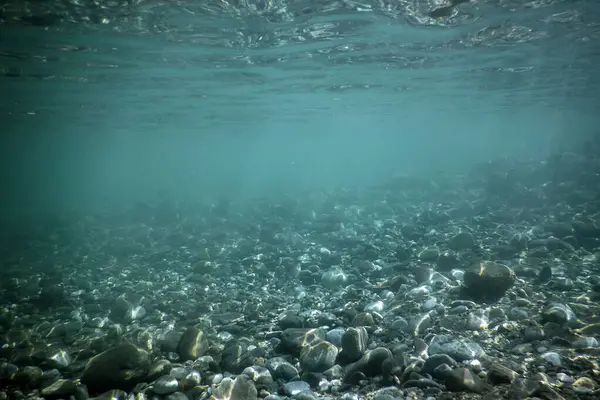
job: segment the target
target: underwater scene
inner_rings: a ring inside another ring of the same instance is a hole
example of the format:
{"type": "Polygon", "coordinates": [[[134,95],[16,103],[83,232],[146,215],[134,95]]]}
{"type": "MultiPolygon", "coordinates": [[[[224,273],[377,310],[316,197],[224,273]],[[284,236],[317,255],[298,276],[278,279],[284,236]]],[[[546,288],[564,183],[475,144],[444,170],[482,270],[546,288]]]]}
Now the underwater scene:
{"type": "Polygon", "coordinates": [[[0,400],[561,400],[600,399],[600,2],[592,0],[0,0],[0,400]]]}

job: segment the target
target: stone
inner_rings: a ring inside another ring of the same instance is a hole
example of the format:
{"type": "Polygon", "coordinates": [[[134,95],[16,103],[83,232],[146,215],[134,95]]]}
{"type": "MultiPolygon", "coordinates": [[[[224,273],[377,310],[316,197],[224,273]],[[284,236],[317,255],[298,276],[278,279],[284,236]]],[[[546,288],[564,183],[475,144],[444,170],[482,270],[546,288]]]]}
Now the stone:
{"type": "Polygon", "coordinates": [[[102,393],[114,389],[118,389],[126,391],[130,391],[139,383],[143,382],[147,376],[150,368],[150,357],[147,351],[141,349],[130,343],[125,343],[104,352],[89,360],[85,367],[81,377],[81,382],[87,386],[91,393],[102,393]]]}
{"type": "Polygon", "coordinates": [[[478,393],[482,393],[485,387],[483,380],[466,368],[458,368],[453,370],[445,376],[444,382],[448,390],[455,392],[459,392],[468,391],[478,393]]]}
{"type": "Polygon", "coordinates": [[[448,243],[448,247],[452,250],[456,251],[469,249],[473,247],[475,243],[473,236],[470,232],[460,232],[451,238],[448,243]]]}
{"type": "Polygon", "coordinates": [[[514,284],[516,279],[515,273],[507,266],[499,263],[488,261],[484,261],[473,265],[465,271],[463,285],[463,294],[475,300],[496,301],[503,297],[507,290],[511,288],[514,284]]]}

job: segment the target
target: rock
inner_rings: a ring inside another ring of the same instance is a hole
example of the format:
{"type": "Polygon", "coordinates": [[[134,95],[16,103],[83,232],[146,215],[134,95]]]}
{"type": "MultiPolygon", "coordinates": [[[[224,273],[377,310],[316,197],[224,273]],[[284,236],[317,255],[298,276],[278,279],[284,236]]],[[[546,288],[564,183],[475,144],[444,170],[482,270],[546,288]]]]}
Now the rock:
{"type": "Polygon", "coordinates": [[[567,400],[562,396],[552,387],[550,383],[543,381],[539,381],[536,389],[534,395],[538,396],[544,399],[553,400],[567,400]]]}
{"type": "Polygon", "coordinates": [[[468,330],[480,330],[484,329],[488,327],[489,320],[487,316],[480,312],[470,312],[467,317],[466,328],[468,330]]]}
{"type": "Polygon", "coordinates": [[[600,228],[597,224],[592,221],[575,221],[573,224],[574,232],[578,238],[596,238],[600,237],[600,228]]]}
{"type": "Polygon", "coordinates": [[[395,387],[385,387],[376,391],[374,394],[373,400],[393,400],[398,399],[403,397],[403,393],[399,388],[395,387]]]}
{"type": "Polygon", "coordinates": [[[350,327],[345,332],[342,338],[342,352],[344,359],[350,362],[353,362],[361,358],[367,348],[368,340],[368,333],[364,327],[357,327],[359,328],[350,327]]]}
{"type": "Polygon", "coordinates": [[[425,378],[420,378],[418,379],[410,379],[404,382],[401,387],[406,388],[415,387],[423,389],[431,388],[442,389],[442,386],[438,383],[431,379],[425,378]]]}
{"type": "Polygon", "coordinates": [[[516,256],[519,251],[512,246],[508,244],[499,244],[492,247],[490,250],[493,256],[492,257],[493,260],[503,260],[510,259],[516,256]]]}
{"type": "Polygon", "coordinates": [[[582,377],[573,382],[572,387],[575,392],[582,395],[590,394],[596,389],[596,385],[594,381],[591,379],[587,377],[582,377]]]}
{"type": "Polygon", "coordinates": [[[509,390],[509,399],[525,399],[530,397],[534,395],[538,390],[540,385],[539,381],[533,379],[529,379],[517,377],[513,382],[509,390]]]}
{"type": "Polygon", "coordinates": [[[180,382],[183,388],[183,390],[189,390],[200,385],[202,380],[202,378],[200,372],[195,370],[190,370],[192,371],[187,372],[185,376],[180,380],[180,382]]]}
{"type": "Polygon", "coordinates": [[[353,319],[351,324],[355,327],[364,327],[373,326],[375,323],[372,313],[366,312],[361,312],[363,313],[358,313],[353,319]]]}
{"type": "Polygon", "coordinates": [[[62,284],[58,284],[50,282],[45,282],[40,282],[41,289],[37,303],[41,307],[50,307],[55,306],[66,305],[68,301],[68,296],[62,284]]]}
{"type": "Polygon", "coordinates": [[[509,368],[497,362],[493,362],[488,368],[487,378],[491,383],[496,385],[506,383],[511,383],[519,376],[516,372],[509,368]]]}
{"type": "Polygon", "coordinates": [[[337,364],[331,368],[327,370],[323,373],[323,377],[330,381],[336,379],[340,380],[343,378],[344,372],[342,366],[341,366],[337,364]]]}
{"type": "Polygon", "coordinates": [[[525,328],[523,336],[524,336],[524,341],[527,342],[542,340],[544,339],[545,335],[544,331],[541,327],[533,326],[529,326],[525,328]]]}
{"type": "Polygon", "coordinates": [[[45,370],[42,377],[43,387],[48,385],[59,380],[61,377],[61,372],[56,369],[45,370]]]}
{"type": "Polygon", "coordinates": [[[543,226],[543,230],[548,233],[556,236],[560,238],[563,238],[570,235],[574,232],[572,223],[560,222],[551,222],[553,223],[548,223],[543,226]]]}
{"type": "Polygon", "coordinates": [[[550,400],[563,400],[565,399],[553,389],[546,377],[538,376],[541,374],[537,374],[529,378],[517,378],[512,384],[509,391],[509,398],[514,399],[523,399],[535,396],[550,400]]]}
{"type": "MultiPolygon", "coordinates": [[[[425,266],[417,266],[414,270],[415,279],[419,285],[430,280],[433,272],[434,272],[432,268],[425,266]]],[[[407,296],[413,297],[417,297],[420,295],[428,294],[430,290],[426,285],[421,287],[415,288],[408,292],[407,296]],[[427,289],[427,292],[425,294],[423,289],[427,289]],[[410,293],[416,292],[417,296],[410,293]]]]}
{"type": "Polygon", "coordinates": [[[329,326],[336,325],[338,322],[338,317],[333,314],[334,313],[328,312],[322,312],[318,317],[317,325],[322,326],[329,326]]]}
{"type": "Polygon", "coordinates": [[[573,341],[571,344],[573,348],[578,349],[584,349],[595,348],[599,347],[599,344],[597,340],[593,337],[583,337],[573,341]]]}
{"type": "Polygon", "coordinates": [[[267,361],[266,366],[271,372],[274,379],[281,379],[285,381],[289,381],[298,377],[299,373],[297,369],[291,363],[284,359],[280,357],[275,357],[267,361]]]}
{"type": "Polygon", "coordinates": [[[403,371],[406,364],[407,359],[404,353],[399,349],[393,349],[392,356],[385,359],[382,364],[382,374],[386,379],[390,379],[392,375],[396,376],[400,376],[403,371]]]}
{"type": "Polygon", "coordinates": [[[559,239],[553,236],[551,236],[547,239],[546,244],[547,248],[552,251],[563,250],[569,252],[574,252],[575,250],[574,246],[566,241],[561,239],[559,239]]]}
{"type": "Polygon", "coordinates": [[[353,375],[360,372],[367,376],[376,376],[382,373],[383,362],[393,356],[389,349],[380,347],[372,350],[367,353],[359,360],[346,366],[344,371],[345,379],[346,380],[352,379],[353,375]]]}
{"type": "Polygon", "coordinates": [[[221,358],[221,364],[224,370],[234,374],[241,373],[246,368],[251,366],[255,363],[256,357],[261,355],[259,348],[250,349],[250,343],[245,340],[233,340],[228,342],[223,350],[221,358]]]}
{"type": "Polygon", "coordinates": [[[132,304],[126,299],[124,295],[121,295],[116,298],[111,308],[110,313],[111,318],[117,321],[122,321],[127,320],[132,308],[133,308],[132,304]]]}
{"type": "Polygon", "coordinates": [[[269,370],[265,367],[255,365],[245,369],[242,373],[250,378],[251,378],[258,390],[263,388],[269,390],[276,389],[273,386],[274,380],[269,370]]]}
{"type": "Polygon", "coordinates": [[[423,303],[422,308],[422,310],[426,312],[428,312],[432,310],[436,307],[437,303],[437,299],[434,297],[430,297],[423,303]]]}
{"type": "Polygon", "coordinates": [[[436,260],[436,265],[438,270],[443,271],[449,271],[460,267],[461,263],[456,254],[450,251],[444,251],[439,254],[436,260]]]}
{"type": "Polygon", "coordinates": [[[546,305],[542,311],[542,315],[543,321],[548,322],[554,322],[558,324],[564,324],[572,321],[576,319],[575,313],[571,309],[568,305],[561,303],[550,303],[546,305]]]}
{"type": "Polygon", "coordinates": [[[158,379],[154,382],[152,384],[150,388],[155,393],[159,395],[163,395],[173,393],[179,389],[179,385],[178,380],[171,376],[163,376],[158,379]]]}
{"type": "Polygon", "coordinates": [[[189,396],[184,393],[180,392],[174,392],[176,393],[172,393],[164,397],[164,400],[189,400],[189,396]]]}
{"type": "Polygon", "coordinates": [[[428,348],[428,354],[431,356],[437,354],[446,354],[455,360],[460,361],[471,360],[483,354],[481,346],[469,339],[465,338],[456,338],[445,334],[434,336],[428,348]]]}
{"type": "Polygon", "coordinates": [[[116,389],[105,392],[94,398],[94,400],[126,400],[127,398],[127,394],[125,391],[116,389]]]}
{"type": "Polygon", "coordinates": [[[479,300],[494,301],[499,299],[513,286],[516,279],[515,273],[508,267],[502,264],[485,261],[474,265],[465,271],[464,280],[463,293],[472,299],[479,300]]]}
{"type": "Polygon", "coordinates": [[[153,364],[152,362],[150,369],[148,373],[147,379],[152,381],[157,379],[164,375],[170,374],[172,367],[171,361],[165,360],[156,360],[153,364]]]}
{"type": "Polygon", "coordinates": [[[38,367],[34,366],[26,366],[18,370],[14,377],[15,381],[21,385],[27,388],[38,388],[42,381],[43,373],[42,369],[38,367]]]}
{"type": "Polygon", "coordinates": [[[539,282],[544,283],[549,282],[552,278],[552,268],[548,265],[543,265],[541,270],[539,272],[537,277],[539,282]]]}
{"type": "Polygon", "coordinates": [[[471,392],[480,393],[484,391],[485,387],[484,382],[476,375],[467,368],[458,368],[453,370],[445,376],[444,382],[448,390],[455,392],[469,391],[471,392]]]}
{"type": "Polygon", "coordinates": [[[422,313],[424,314],[417,315],[411,320],[409,326],[409,330],[414,336],[418,336],[424,334],[428,328],[430,328],[432,324],[432,320],[429,313],[422,313]]]}
{"type": "Polygon", "coordinates": [[[439,255],[439,252],[438,248],[434,247],[429,247],[424,249],[418,254],[418,256],[419,260],[427,262],[432,262],[436,261],[439,255]]]}
{"type": "Polygon", "coordinates": [[[326,334],[326,340],[331,343],[338,347],[343,347],[343,338],[345,334],[346,330],[346,329],[342,327],[338,327],[328,331],[326,334]]]}
{"type": "Polygon", "coordinates": [[[408,321],[402,317],[398,316],[390,323],[389,330],[390,330],[389,334],[393,336],[396,336],[404,332],[408,332],[410,326],[408,321]]]}
{"type": "Polygon", "coordinates": [[[288,328],[282,332],[282,341],[281,343],[283,347],[293,352],[299,352],[304,346],[317,343],[326,339],[326,332],[322,329],[296,328],[288,328]]]}
{"type": "Polygon", "coordinates": [[[327,288],[332,290],[336,290],[340,289],[346,285],[348,278],[342,269],[338,266],[333,266],[322,275],[322,284],[327,288]]]}
{"type": "Polygon", "coordinates": [[[540,357],[553,366],[558,367],[562,365],[561,357],[558,353],[554,352],[548,352],[541,354],[541,356],[540,357]]]}
{"type": "Polygon", "coordinates": [[[70,395],[75,394],[78,386],[76,382],[72,380],[64,379],[60,379],[43,388],[41,392],[42,396],[55,398],[59,397],[66,398],[70,395]]]}
{"type": "Polygon", "coordinates": [[[528,309],[523,307],[514,307],[509,310],[509,314],[510,320],[515,321],[522,321],[528,319],[529,317],[528,309]]]}
{"type": "Polygon", "coordinates": [[[181,341],[182,333],[178,332],[174,330],[168,330],[160,335],[158,339],[159,344],[162,349],[167,352],[171,352],[176,353],[180,342],[181,341]]]}
{"type": "Polygon", "coordinates": [[[213,400],[257,400],[258,394],[256,387],[249,377],[245,375],[238,375],[235,379],[225,378],[213,392],[213,400]]]}
{"type": "Polygon", "coordinates": [[[395,252],[395,256],[397,261],[401,262],[405,261],[409,259],[411,254],[409,250],[409,249],[402,247],[398,247],[395,252]]]}
{"type": "Polygon", "coordinates": [[[438,365],[431,373],[432,376],[439,380],[443,381],[445,377],[451,373],[453,369],[454,368],[445,363],[441,363],[443,364],[438,365]]]}
{"type": "Polygon", "coordinates": [[[517,233],[510,238],[509,245],[512,247],[517,251],[522,251],[526,249],[527,249],[528,243],[528,239],[526,235],[521,234],[517,233]]]}
{"type": "Polygon", "coordinates": [[[448,247],[452,250],[458,251],[463,250],[471,249],[475,245],[475,241],[472,234],[469,232],[460,232],[451,238],[448,243],[448,247]]]}
{"type": "Polygon", "coordinates": [[[55,368],[63,371],[69,367],[72,363],[72,359],[68,351],[63,348],[60,348],[52,346],[37,354],[42,358],[41,363],[47,367],[51,368],[55,368]]]}
{"type": "Polygon", "coordinates": [[[338,349],[330,343],[322,340],[321,342],[303,347],[300,354],[300,365],[305,372],[322,372],[332,367],[335,363],[338,353],[338,349]]]}
{"type": "Polygon", "coordinates": [[[439,365],[444,364],[448,365],[449,367],[454,368],[458,367],[458,363],[454,359],[448,355],[443,353],[438,354],[434,354],[429,357],[425,362],[423,367],[423,371],[431,374],[439,365]]]}
{"type": "Polygon", "coordinates": [[[518,343],[510,350],[512,354],[519,355],[523,355],[527,353],[529,353],[533,351],[533,345],[530,343],[518,343]]]}
{"type": "Polygon", "coordinates": [[[407,225],[403,225],[400,229],[401,232],[404,238],[408,240],[418,240],[421,236],[422,238],[423,233],[422,229],[414,225],[408,224],[407,225]]]}
{"type": "Polygon", "coordinates": [[[282,331],[289,328],[304,328],[304,322],[303,318],[299,316],[297,312],[291,311],[286,311],[279,316],[279,326],[282,331]]]}
{"type": "Polygon", "coordinates": [[[184,332],[179,342],[178,349],[178,353],[183,361],[194,360],[204,355],[208,351],[209,343],[203,331],[198,327],[191,327],[184,332]]]}
{"type": "Polygon", "coordinates": [[[305,391],[309,391],[310,390],[310,386],[307,382],[301,381],[295,381],[287,383],[283,386],[283,389],[286,395],[291,396],[295,396],[300,393],[305,391]]]}
{"type": "Polygon", "coordinates": [[[81,376],[81,382],[87,386],[91,393],[100,393],[115,389],[120,389],[126,391],[130,391],[139,383],[143,382],[147,376],[150,368],[150,358],[148,352],[138,348],[134,345],[129,343],[125,343],[104,352],[89,360],[81,376]]]}
{"type": "Polygon", "coordinates": [[[587,324],[576,330],[577,333],[583,335],[600,335],[600,323],[593,323],[591,324],[587,324]]]}

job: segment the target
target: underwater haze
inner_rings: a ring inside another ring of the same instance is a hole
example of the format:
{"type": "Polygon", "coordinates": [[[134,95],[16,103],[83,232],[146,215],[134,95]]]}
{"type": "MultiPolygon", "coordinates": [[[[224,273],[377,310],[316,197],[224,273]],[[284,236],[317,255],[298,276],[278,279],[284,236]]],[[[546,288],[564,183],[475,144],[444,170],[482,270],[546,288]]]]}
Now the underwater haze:
{"type": "Polygon", "coordinates": [[[600,399],[600,0],[1,0],[0,17],[0,400],[381,400],[600,399]]]}
{"type": "Polygon", "coordinates": [[[504,158],[521,160],[540,159],[580,142],[598,130],[600,11],[596,1],[421,0],[313,1],[243,1],[67,0],[47,2],[4,0],[0,12],[0,101],[2,180],[2,208],[4,216],[71,210],[94,210],[160,200],[212,202],[223,197],[237,200],[274,194],[377,185],[400,175],[435,175],[441,172],[464,173],[477,163],[504,158]]]}

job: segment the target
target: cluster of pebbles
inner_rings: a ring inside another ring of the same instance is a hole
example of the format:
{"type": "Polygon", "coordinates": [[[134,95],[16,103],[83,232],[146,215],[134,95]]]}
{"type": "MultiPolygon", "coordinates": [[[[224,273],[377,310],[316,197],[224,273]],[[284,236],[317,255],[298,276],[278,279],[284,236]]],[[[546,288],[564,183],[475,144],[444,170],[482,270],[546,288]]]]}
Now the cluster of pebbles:
{"type": "Polygon", "coordinates": [[[600,139],[578,152],[558,154],[544,160],[518,164],[499,161],[481,164],[466,176],[401,177],[378,187],[255,200],[251,205],[222,200],[209,206],[174,203],[140,204],[124,211],[30,222],[27,229],[6,239],[0,288],[0,399],[165,399],[169,400],[338,399],[600,399],[600,368],[598,364],[600,325],[600,139]]]}

